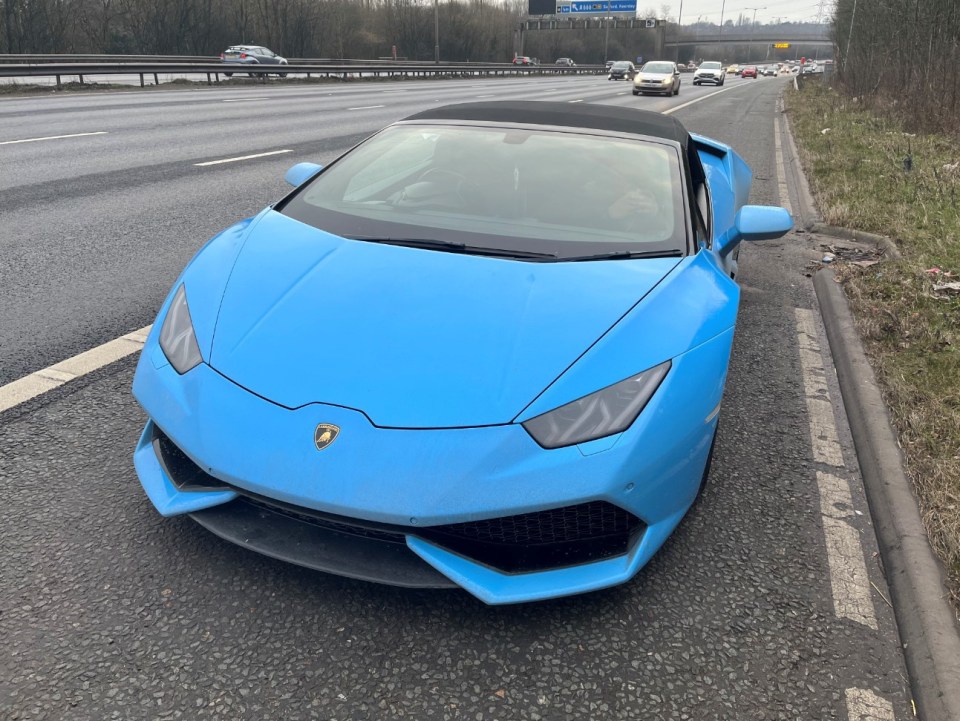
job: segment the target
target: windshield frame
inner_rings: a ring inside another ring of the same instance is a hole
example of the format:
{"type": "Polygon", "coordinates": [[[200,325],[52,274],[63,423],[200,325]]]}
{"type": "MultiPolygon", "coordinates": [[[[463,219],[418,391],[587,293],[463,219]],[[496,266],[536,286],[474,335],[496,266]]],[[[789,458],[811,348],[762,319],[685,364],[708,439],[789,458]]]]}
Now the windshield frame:
{"type": "MultiPolygon", "coordinates": [[[[351,234],[340,234],[327,230],[305,218],[298,212],[291,213],[289,206],[294,203],[317,182],[323,182],[324,175],[357,149],[397,126],[453,128],[457,127],[544,132],[578,136],[617,139],[659,145],[671,151],[670,163],[674,164],[680,181],[678,210],[682,218],[682,225],[677,228],[674,238],[677,242],[660,249],[680,251],[682,257],[696,253],[690,204],[689,171],[684,160],[684,150],[679,142],[663,137],[590,128],[494,121],[483,121],[452,119],[419,119],[396,122],[380,130],[344,152],[309,180],[291,191],[273,206],[274,210],[318,230],[349,239],[351,234]]],[[[654,243],[639,241],[635,243],[621,242],[616,244],[591,241],[580,243],[569,242],[569,252],[557,254],[557,261],[563,262],[566,258],[607,251],[629,250],[648,251],[650,245],[662,246],[654,243]]],[[[469,231],[461,231],[458,240],[469,245],[483,245],[470,237],[476,235],[469,231]]],[[[517,250],[531,250],[522,243],[518,243],[517,250]]],[[[482,238],[497,238],[494,234],[482,238]]],[[[292,210],[303,210],[302,206],[292,210]]],[[[358,224],[364,219],[358,218],[358,224]]],[[[301,205],[308,205],[304,200],[301,205]]]]}

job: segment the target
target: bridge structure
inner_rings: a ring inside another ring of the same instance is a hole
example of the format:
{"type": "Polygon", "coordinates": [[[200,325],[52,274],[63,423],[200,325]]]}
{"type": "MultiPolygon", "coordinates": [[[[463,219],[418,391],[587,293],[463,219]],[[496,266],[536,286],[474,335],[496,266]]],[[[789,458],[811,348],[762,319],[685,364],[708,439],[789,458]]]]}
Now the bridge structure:
{"type": "Polygon", "coordinates": [[[831,47],[833,43],[829,33],[830,26],[824,25],[809,29],[795,29],[778,33],[766,26],[756,27],[746,31],[741,28],[724,31],[705,33],[692,32],[660,19],[616,16],[603,17],[597,16],[586,17],[546,15],[526,19],[519,24],[519,54],[523,54],[525,33],[548,30],[611,29],[639,29],[654,33],[656,47],[655,56],[660,56],[668,49],[676,49],[680,46],[745,45],[765,47],[770,49],[773,44],[788,43],[792,46],[831,47]]]}
{"type": "Polygon", "coordinates": [[[681,45],[755,44],[768,45],[780,43],[788,43],[792,45],[815,46],[832,46],[833,42],[826,27],[822,33],[772,33],[767,28],[752,35],[741,31],[720,33],[676,35],[664,41],[665,47],[674,47],[681,45]]]}

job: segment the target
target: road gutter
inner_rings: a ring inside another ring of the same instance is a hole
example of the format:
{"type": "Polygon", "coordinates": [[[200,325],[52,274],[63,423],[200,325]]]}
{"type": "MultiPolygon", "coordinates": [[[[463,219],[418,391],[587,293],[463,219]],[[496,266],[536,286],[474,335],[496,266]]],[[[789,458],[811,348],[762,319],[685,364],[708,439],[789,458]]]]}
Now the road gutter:
{"type": "MultiPolygon", "coordinates": [[[[814,276],[814,286],[857,456],[887,581],[917,714],[924,721],[960,721],[960,625],[947,599],[945,574],[929,543],[911,483],[904,470],[902,457],[876,377],[865,353],[848,302],[831,269],[823,269],[814,276]]],[[[797,196],[797,209],[803,227],[846,238],[849,232],[824,225],[815,205],[786,112],[782,113],[789,152],[787,163],[797,196]]],[[[861,232],[859,239],[871,241],[889,253],[889,248],[877,236],[866,238],[861,232]]]]}
{"type": "Polygon", "coordinates": [[[898,444],[874,372],[867,359],[846,298],[831,269],[823,269],[815,275],[814,283],[862,475],[901,640],[912,692],[920,718],[926,721],[957,721],[960,717],[960,627],[948,601],[944,573],[929,544],[909,478],[904,471],[898,444]]]}

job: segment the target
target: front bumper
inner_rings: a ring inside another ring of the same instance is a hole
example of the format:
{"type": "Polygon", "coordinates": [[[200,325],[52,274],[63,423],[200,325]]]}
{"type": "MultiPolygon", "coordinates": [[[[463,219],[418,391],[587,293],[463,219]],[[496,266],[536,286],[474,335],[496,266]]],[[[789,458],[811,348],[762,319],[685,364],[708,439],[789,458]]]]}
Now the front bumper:
{"type": "Polygon", "coordinates": [[[134,380],[134,393],[150,417],[134,456],[139,479],[157,510],[166,516],[186,513],[218,535],[267,555],[339,574],[405,586],[461,586],[488,603],[512,603],[579,593],[625,582],[653,555],[686,512],[699,486],[715,425],[722,379],[704,379],[703,368],[726,366],[732,330],[680,357],[638,421],[622,434],[573,447],[544,451],[518,425],[438,430],[378,429],[359,411],[316,403],[292,411],[250,394],[203,363],[181,377],[168,365],[154,338],[148,340],[134,380]],[[502,560],[506,556],[524,557],[525,548],[514,546],[498,557],[463,540],[480,523],[517,526],[519,519],[571,509],[599,508],[598,504],[632,524],[612,553],[604,538],[594,539],[600,551],[590,556],[589,543],[569,546],[549,560],[527,564],[502,560]],[[208,482],[187,483],[156,448],[158,428],[208,482]],[[319,422],[337,425],[342,430],[335,443],[318,452],[312,435],[319,422]],[[450,529],[457,529],[461,538],[451,538],[450,529]]]}

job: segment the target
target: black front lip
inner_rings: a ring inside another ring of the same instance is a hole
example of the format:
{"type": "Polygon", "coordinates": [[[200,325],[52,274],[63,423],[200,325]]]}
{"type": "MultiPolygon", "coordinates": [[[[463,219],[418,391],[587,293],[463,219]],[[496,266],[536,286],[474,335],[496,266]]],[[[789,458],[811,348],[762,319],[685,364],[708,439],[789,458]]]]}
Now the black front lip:
{"type": "Polygon", "coordinates": [[[458,588],[456,584],[429,565],[408,548],[402,535],[392,540],[387,534],[363,536],[337,529],[336,525],[288,514],[242,497],[229,503],[188,514],[199,524],[221,538],[264,555],[304,567],[355,579],[408,588],[458,588]]]}

